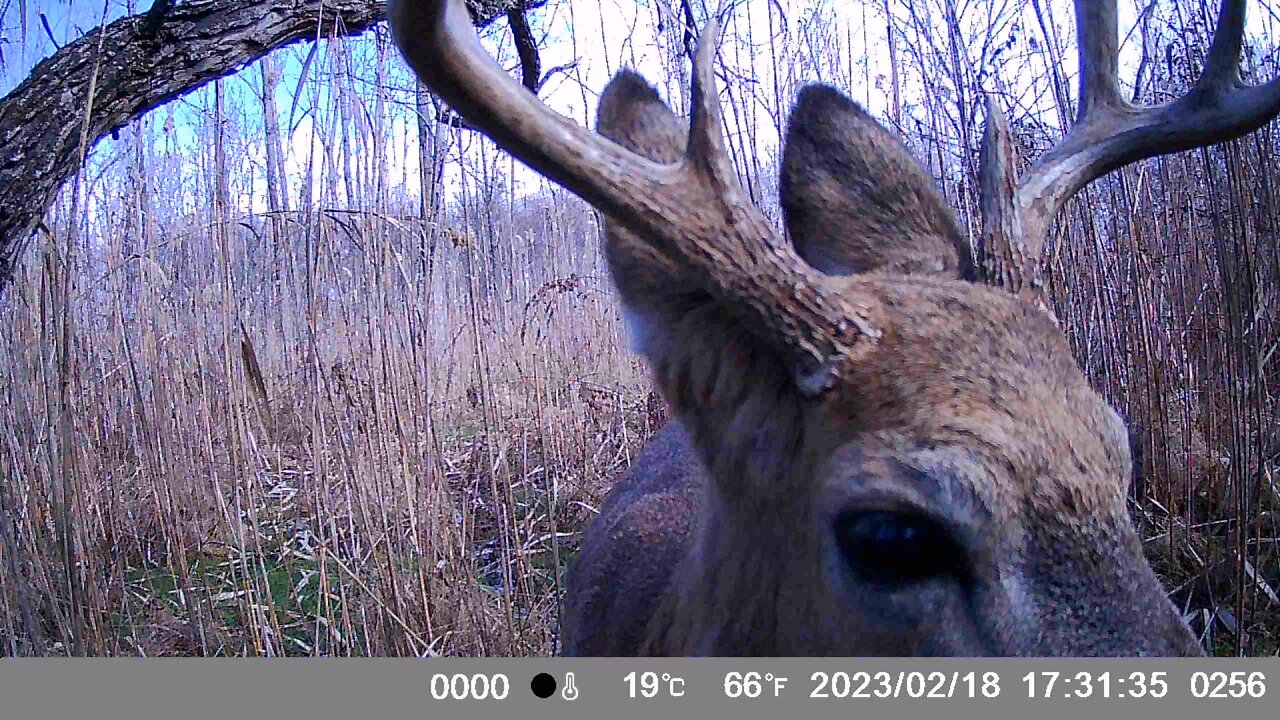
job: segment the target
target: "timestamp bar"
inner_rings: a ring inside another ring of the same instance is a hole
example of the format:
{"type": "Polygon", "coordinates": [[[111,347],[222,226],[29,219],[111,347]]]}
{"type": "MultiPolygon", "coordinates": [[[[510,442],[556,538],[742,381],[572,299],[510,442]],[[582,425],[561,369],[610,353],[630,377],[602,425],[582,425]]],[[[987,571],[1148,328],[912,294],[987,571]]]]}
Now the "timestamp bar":
{"type": "Polygon", "coordinates": [[[1095,712],[1124,712],[1126,720],[1276,718],[1280,701],[1280,658],[1258,659],[666,659],[435,659],[424,660],[362,659],[0,660],[0,716],[22,718],[128,717],[134,720],[180,716],[194,720],[246,716],[312,720],[329,717],[538,719],[696,717],[704,713],[729,714],[737,720],[786,717],[846,719],[858,714],[879,718],[927,719],[1076,718],[1095,712]]]}

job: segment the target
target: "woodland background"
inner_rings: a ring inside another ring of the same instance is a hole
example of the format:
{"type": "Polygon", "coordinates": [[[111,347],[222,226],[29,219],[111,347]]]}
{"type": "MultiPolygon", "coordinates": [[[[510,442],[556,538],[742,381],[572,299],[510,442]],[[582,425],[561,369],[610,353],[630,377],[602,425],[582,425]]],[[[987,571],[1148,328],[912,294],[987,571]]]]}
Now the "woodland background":
{"type": "MultiPolygon", "coordinates": [[[[133,121],[91,149],[83,170],[59,192],[0,298],[0,655],[525,655],[556,651],[563,573],[604,491],[666,414],[637,358],[628,353],[600,251],[598,220],[585,204],[533,175],[459,123],[412,80],[381,24],[362,34],[294,44],[133,121]]],[[[1048,297],[1087,376],[1129,421],[1137,454],[1130,508],[1153,563],[1208,649],[1223,654],[1280,653],[1280,424],[1280,208],[1275,189],[1277,124],[1238,141],[1139,163],[1096,182],[1061,213],[1047,252],[1048,297]]],[[[975,185],[985,92],[1007,109],[1022,163],[1051,146],[1074,116],[1075,33],[1069,6],[1047,0],[741,0],[729,16],[719,69],[730,149],[745,186],[776,223],[777,144],[792,97],[805,81],[833,82],[898,131],[936,179],[971,237],[981,228],[975,185]]],[[[679,110],[686,106],[692,31],[708,14],[702,0],[550,0],[500,17],[481,32],[489,49],[557,109],[589,125],[597,93],[618,67],[638,66],[679,110]]],[[[1132,99],[1154,103],[1180,94],[1197,78],[1217,4],[1188,0],[1121,3],[1122,73],[1132,99]]],[[[104,22],[147,10],[129,2],[0,0],[0,94],[12,91],[40,60],[104,22]]],[[[1280,3],[1252,1],[1243,69],[1253,82],[1277,76],[1280,3]]]]}

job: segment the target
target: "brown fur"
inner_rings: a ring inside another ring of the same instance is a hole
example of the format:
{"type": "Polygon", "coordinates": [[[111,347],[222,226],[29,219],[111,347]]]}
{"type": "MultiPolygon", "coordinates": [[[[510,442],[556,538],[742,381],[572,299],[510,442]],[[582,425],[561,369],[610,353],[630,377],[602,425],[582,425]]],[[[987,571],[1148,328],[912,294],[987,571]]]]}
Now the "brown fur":
{"type": "MultiPolygon", "coordinates": [[[[607,222],[607,256],[640,349],[679,421],[660,433],[609,495],[568,578],[563,643],[566,654],[871,655],[889,654],[1146,655],[1196,654],[1199,648],[1144,559],[1124,505],[1130,462],[1123,421],[1088,387],[1058,329],[1040,311],[1016,298],[966,281],[973,267],[949,210],[904,146],[834,89],[813,87],[803,92],[790,121],[782,187],[788,229],[799,255],[828,276],[837,293],[873,304],[880,334],[856,366],[825,394],[801,393],[791,363],[685,272],[680,263],[614,222],[607,222]],[[964,581],[933,579],[891,592],[847,574],[831,529],[839,513],[886,507],[935,518],[965,551],[964,581]]],[[[650,159],[673,163],[683,152],[684,126],[639,76],[624,71],[601,96],[599,132],[650,159]]]]}

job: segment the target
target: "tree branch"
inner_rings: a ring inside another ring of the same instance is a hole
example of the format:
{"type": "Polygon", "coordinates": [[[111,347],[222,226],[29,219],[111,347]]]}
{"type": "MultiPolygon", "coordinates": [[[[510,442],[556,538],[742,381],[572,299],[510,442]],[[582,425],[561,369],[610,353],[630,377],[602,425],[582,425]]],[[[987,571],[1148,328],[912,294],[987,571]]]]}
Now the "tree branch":
{"type": "MultiPolygon", "coordinates": [[[[119,19],[66,45],[35,67],[27,79],[0,101],[0,235],[0,289],[7,285],[38,221],[63,182],[79,168],[79,131],[84,125],[84,108],[93,107],[88,124],[89,145],[148,111],[241,68],[276,49],[304,40],[361,33],[383,19],[386,7],[381,0],[187,0],[181,3],[157,2],[158,11],[119,19]],[[101,46],[102,54],[93,103],[86,96],[101,46]]],[[[537,4],[520,0],[467,0],[473,18],[483,25],[513,8],[537,4]]]]}
{"type": "Polygon", "coordinates": [[[537,45],[528,22],[525,12],[521,9],[512,9],[507,12],[507,18],[514,37],[515,46],[520,62],[522,84],[536,95],[539,88],[541,71],[541,61],[537,45]]]}

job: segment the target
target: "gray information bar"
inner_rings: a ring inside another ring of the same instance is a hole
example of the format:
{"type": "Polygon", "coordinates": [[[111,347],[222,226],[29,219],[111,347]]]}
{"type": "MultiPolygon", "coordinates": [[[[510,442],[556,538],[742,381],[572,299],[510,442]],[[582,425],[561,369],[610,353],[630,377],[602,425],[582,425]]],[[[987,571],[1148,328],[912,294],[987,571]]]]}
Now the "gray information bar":
{"type": "Polygon", "coordinates": [[[1103,717],[1217,720],[1244,718],[1280,719],[1280,659],[1051,659],[675,659],[663,660],[526,658],[522,659],[157,659],[25,659],[0,661],[0,718],[19,720],[219,718],[317,719],[322,718],[456,718],[537,720],[675,718],[714,713],[742,720],[787,718],[1017,719],[1103,717]],[[544,695],[554,679],[554,692],[545,699],[536,697],[530,685],[538,674],[544,695]]]}

